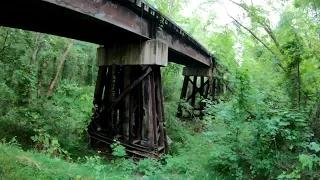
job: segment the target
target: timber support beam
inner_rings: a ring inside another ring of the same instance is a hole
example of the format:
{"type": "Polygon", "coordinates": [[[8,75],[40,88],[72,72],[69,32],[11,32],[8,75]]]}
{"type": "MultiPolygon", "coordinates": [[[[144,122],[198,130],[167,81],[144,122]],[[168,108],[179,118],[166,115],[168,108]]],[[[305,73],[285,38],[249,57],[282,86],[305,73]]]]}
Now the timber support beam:
{"type": "Polygon", "coordinates": [[[141,44],[107,48],[103,47],[98,48],[97,55],[99,70],[94,97],[94,114],[91,122],[88,128],[90,143],[94,148],[96,144],[102,143],[106,148],[116,140],[120,142],[126,149],[127,153],[139,157],[158,158],[167,152],[167,144],[164,123],[164,118],[163,99],[161,77],[160,67],[167,65],[168,46],[158,41],[152,40],[141,44]]]}
{"type": "MultiPolygon", "coordinates": [[[[183,71],[184,79],[183,85],[181,93],[180,99],[185,101],[190,104],[193,108],[193,112],[190,114],[197,115],[202,115],[202,110],[204,109],[205,105],[201,100],[205,99],[209,99],[214,100],[215,96],[215,85],[214,80],[215,72],[215,68],[209,67],[184,67],[183,71]],[[195,111],[199,111],[201,113],[195,113],[195,111]]],[[[183,113],[183,110],[181,102],[178,107],[178,117],[182,117],[183,113]]]]}

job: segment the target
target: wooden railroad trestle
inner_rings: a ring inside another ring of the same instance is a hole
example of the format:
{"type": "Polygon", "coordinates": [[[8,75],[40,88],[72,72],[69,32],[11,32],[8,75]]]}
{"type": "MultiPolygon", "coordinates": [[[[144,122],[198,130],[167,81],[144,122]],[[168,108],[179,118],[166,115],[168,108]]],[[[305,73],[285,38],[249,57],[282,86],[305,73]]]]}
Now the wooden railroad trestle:
{"type": "MultiPolygon", "coordinates": [[[[215,68],[209,68],[185,67],[183,71],[184,79],[183,85],[180,98],[182,100],[184,100],[192,106],[194,111],[200,111],[199,115],[203,115],[203,111],[206,105],[205,103],[201,101],[201,100],[206,99],[211,101],[216,102],[218,96],[225,94],[227,90],[232,91],[225,79],[223,74],[215,68]],[[198,98],[200,101],[197,101],[198,98]]],[[[183,110],[180,102],[178,107],[178,111],[177,116],[182,118],[183,110]]]]}
{"type": "Polygon", "coordinates": [[[163,100],[161,78],[160,66],[122,65],[114,65],[110,66],[100,66],[97,79],[94,96],[94,115],[88,129],[90,144],[94,146],[98,142],[102,142],[106,144],[111,144],[115,139],[121,143],[129,154],[141,157],[146,157],[157,158],[167,152],[166,135],[164,125],[164,117],[163,100]]]}
{"type": "MultiPolygon", "coordinates": [[[[205,105],[204,103],[200,102],[200,106],[196,107],[196,99],[198,98],[205,99],[209,99],[213,100],[215,95],[214,79],[213,77],[193,76],[185,76],[182,88],[180,99],[182,99],[189,103],[193,108],[194,106],[194,110],[203,110],[205,105]]],[[[178,117],[182,117],[182,108],[180,104],[179,103],[178,110],[178,117]]]]}

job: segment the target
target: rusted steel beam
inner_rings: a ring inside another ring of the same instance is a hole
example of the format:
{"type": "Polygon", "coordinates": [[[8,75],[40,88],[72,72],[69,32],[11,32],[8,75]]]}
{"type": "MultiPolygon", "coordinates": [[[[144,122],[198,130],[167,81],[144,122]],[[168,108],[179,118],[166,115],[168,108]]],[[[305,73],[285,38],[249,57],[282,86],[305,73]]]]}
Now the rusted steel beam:
{"type": "Polygon", "coordinates": [[[203,66],[212,66],[212,57],[208,55],[205,55],[198,50],[191,46],[191,44],[187,43],[184,39],[173,33],[170,33],[164,30],[160,31],[157,31],[157,39],[158,39],[168,44],[170,49],[178,53],[182,54],[181,56],[170,58],[170,52],[173,53],[172,51],[169,51],[169,61],[178,63],[179,64],[188,65],[186,66],[192,65],[197,62],[191,62],[194,61],[199,61],[198,65],[203,66]],[[189,61],[188,63],[188,59],[190,59],[189,61]]]}
{"type": "MultiPolygon", "coordinates": [[[[95,1],[87,0],[41,0],[43,1],[78,12],[116,26],[149,39],[154,38],[160,39],[169,45],[171,49],[180,53],[201,63],[205,66],[211,66],[211,55],[195,40],[178,26],[169,19],[154,9],[149,5],[142,1],[138,2],[138,1],[121,0],[115,1],[105,1],[99,0],[95,1]],[[156,28],[161,19],[165,20],[164,21],[165,30],[160,30],[156,28]],[[141,13],[139,14],[134,11],[139,7],[145,14],[141,13]],[[144,14],[150,15],[148,17],[144,14]]],[[[184,63],[185,66],[191,63],[184,63]]]]}
{"type": "Polygon", "coordinates": [[[126,7],[112,1],[104,0],[106,1],[98,0],[93,1],[91,0],[41,0],[55,5],[70,9],[70,10],[74,11],[96,18],[100,20],[117,26],[139,35],[149,38],[150,36],[148,21],[145,19],[141,18],[138,14],[126,7]]]}
{"type": "Polygon", "coordinates": [[[28,1],[10,0],[10,1],[0,1],[0,25],[46,33],[104,45],[110,47],[121,44],[136,43],[143,42],[152,39],[160,39],[170,46],[169,57],[170,61],[185,65],[210,66],[213,56],[198,42],[177,25],[168,18],[142,0],[48,0],[28,1]],[[162,29],[158,28],[161,23],[162,29]]]}

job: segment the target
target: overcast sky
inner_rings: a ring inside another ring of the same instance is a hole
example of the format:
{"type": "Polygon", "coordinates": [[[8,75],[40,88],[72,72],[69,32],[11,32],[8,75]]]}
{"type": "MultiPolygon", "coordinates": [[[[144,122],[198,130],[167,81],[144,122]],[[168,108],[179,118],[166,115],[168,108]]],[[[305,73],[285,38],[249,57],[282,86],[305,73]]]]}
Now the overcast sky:
{"type": "MultiPolygon", "coordinates": [[[[215,12],[216,17],[214,21],[215,24],[213,24],[211,28],[215,29],[215,25],[220,25],[223,26],[227,24],[231,25],[231,24],[233,20],[229,17],[226,11],[227,10],[230,15],[239,20],[242,24],[247,25],[245,24],[250,23],[248,18],[240,18],[244,11],[243,9],[234,4],[228,0],[220,0],[223,1],[223,7],[221,4],[217,3],[213,5],[207,6],[210,10],[215,12]]],[[[252,1],[254,5],[258,5],[263,7],[263,9],[268,11],[269,12],[269,16],[268,17],[273,27],[278,23],[280,18],[279,19],[280,14],[279,14],[270,7],[267,3],[268,0],[243,0],[248,4],[251,4],[251,1],[252,1]]],[[[200,4],[201,4],[207,1],[208,0],[190,0],[190,2],[186,8],[183,11],[184,16],[192,16],[192,14],[196,8],[199,8],[200,4]]],[[[241,56],[243,49],[241,43],[237,42],[234,47],[237,52],[238,52],[237,55],[236,59],[240,65],[241,65],[243,61],[241,56]]],[[[205,11],[201,11],[201,15],[204,20],[205,21],[209,16],[209,14],[205,11]]],[[[271,5],[277,9],[283,8],[285,7],[280,4],[273,4],[271,5]]],[[[236,2],[240,2],[240,0],[233,0],[236,2]]]]}
{"type": "MultiPolygon", "coordinates": [[[[215,23],[218,25],[223,25],[231,23],[232,21],[228,16],[224,7],[217,3],[212,6],[210,6],[210,10],[211,9],[215,12],[216,16],[215,23]]],[[[263,7],[265,9],[271,12],[269,18],[272,23],[272,25],[276,25],[278,23],[279,19],[279,14],[272,12],[272,11],[271,7],[267,5],[267,0],[252,0],[254,4],[255,5],[259,5],[263,7]]],[[[230,15],[234,16],[232,17],[236,17],[241,14],[242,14],[244,10],[240,8],[236,5],[227,0],[223,0],[224,5],[227,9],[230,15]]],[[[197,8],[198,8],[200,4],[201,4],[207,1],[205,0],[190,0],[190,2],[186,8],[184,9],[183,14],[186,16],[191,16],[193,11],[197,8]]],[[[203,13],[203,18],[207,18],[209,14],[203,13]]],[[[251,1],[251,0],[245,0],[246,4],[251,4],[251,1]]],[[[278,5],[274,5],[274,6],[279,8],[281,6],[279,3],[278,5]]],[[[239,0],[235,0],[233,1],[239,2],[239,0]]]]}

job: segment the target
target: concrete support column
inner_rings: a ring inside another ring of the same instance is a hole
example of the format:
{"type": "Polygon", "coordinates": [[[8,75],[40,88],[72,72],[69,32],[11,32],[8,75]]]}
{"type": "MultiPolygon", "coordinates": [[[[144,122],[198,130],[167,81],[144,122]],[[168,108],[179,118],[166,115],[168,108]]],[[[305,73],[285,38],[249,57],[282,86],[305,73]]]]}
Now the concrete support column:
{"type": "Polygon", "coordinates": [[[111,47],[99,47],[97,51],[97,60],[99,69],[94,98],[95,113],[89,126],[88,130],[92,145],[99,141],[104,143],[105,148],[109,144],[113,143],[113,139],[120,141],[122,145],[126,147],[127,153],[144,157],[157,158],[167,152],[166,135],[164,125],[164,120],[163,99],[160,67],[168,64],[168,47],[166,44],[156,40],[151,40],[140,44],[134,44],[111,47]]]}

